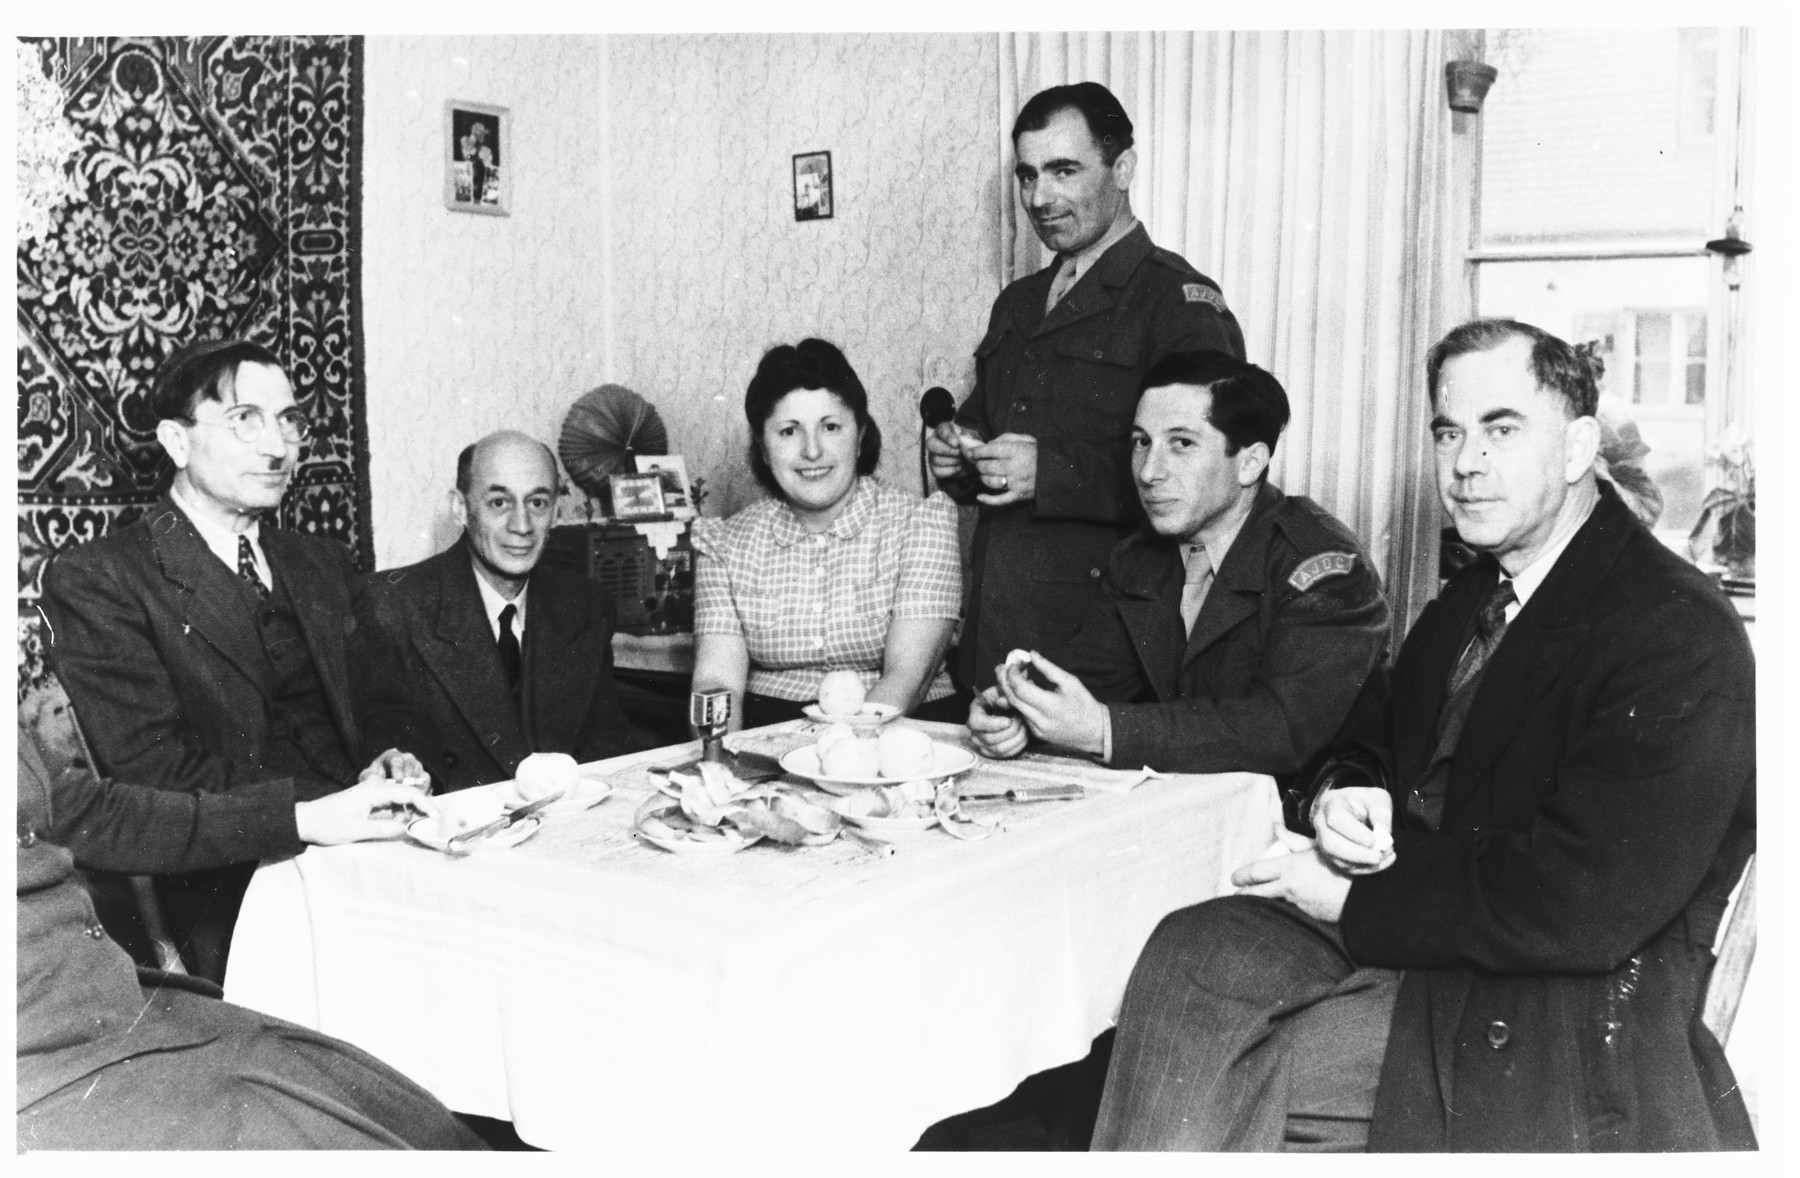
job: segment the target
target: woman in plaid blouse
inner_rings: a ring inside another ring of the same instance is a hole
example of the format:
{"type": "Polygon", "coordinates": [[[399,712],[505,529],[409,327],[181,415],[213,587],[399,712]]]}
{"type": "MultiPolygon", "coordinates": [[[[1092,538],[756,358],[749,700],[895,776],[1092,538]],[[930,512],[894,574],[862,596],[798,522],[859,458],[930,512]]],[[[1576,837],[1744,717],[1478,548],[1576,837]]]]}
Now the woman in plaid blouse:
{"type": "Polygon", "coordinates": [[[733,729],[797,717],[816,697],[824,673],[845,668],[859,672],[870,700],[953,721],[963,717],[942,660],[962,605],[956,507],[941,492],[923,500],[871,477],[880,455],[880,430],[868,412],[866,390],[840,350],[824,340],[808,339],[772,349],[764,356],[746,392],[745,411],[751,430],[750,465],[760,484],[773,495],[723,520],[696,520],[696,690],[731,690],[733,729]]]}

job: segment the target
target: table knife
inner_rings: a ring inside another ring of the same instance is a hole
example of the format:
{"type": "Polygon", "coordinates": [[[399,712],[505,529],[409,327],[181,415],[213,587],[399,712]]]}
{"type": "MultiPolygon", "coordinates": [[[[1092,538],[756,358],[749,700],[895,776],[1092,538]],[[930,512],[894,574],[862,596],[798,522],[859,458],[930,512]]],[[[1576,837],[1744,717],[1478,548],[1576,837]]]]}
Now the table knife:
{"type": "Polygon", "coordinates": [[[493,834],[510,827],[563,797],[565,791],[559,790],[538,800],[511,811],[497,819],[451,837],[446,843],[446,848],[456,844],[493,834]]]}
{"type": "Polygon", "coordinates": [[[1004,800],[1012,802],[1061,801],[1079,800],[1085,797],[1085,789],[1080,783],[1057,783],[1051,784],[1004,788],[992,786],[964,786],[958,795],[964,800],[1004,800]]]}

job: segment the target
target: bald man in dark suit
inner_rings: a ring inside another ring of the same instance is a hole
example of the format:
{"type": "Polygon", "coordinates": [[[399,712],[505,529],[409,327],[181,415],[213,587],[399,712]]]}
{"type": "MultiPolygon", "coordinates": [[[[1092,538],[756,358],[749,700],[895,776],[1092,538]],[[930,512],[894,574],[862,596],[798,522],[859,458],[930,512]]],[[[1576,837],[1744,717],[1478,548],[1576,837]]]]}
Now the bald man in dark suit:
{"type": "Polygon", "coordinates": [[[538,567],[554,516],[559,484],[554,456],[544,444],[516,432],[500,432],[463,450],[450,507],[465,533],[451,548],[416,565],[375,574],[369,592],[386,645],[397,656],[375,687],[370,739],[418,749],[439,790],[455,790],[512,778],[521,760],[533,752],[562,752],[586,763],[647,746],[619,710],[611,671],[616,609],[604,588],[585,577],[538,567]]]}

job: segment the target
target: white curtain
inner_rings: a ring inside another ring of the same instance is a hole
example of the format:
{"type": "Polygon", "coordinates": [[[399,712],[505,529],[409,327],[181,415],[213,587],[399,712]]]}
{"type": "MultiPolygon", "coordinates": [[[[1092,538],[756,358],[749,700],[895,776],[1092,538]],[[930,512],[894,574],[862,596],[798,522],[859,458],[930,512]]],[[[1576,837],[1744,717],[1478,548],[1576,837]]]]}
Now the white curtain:
{"type": "MultiPolygon", "coordinates": [[[[1011,177],[1011,121],[1026,98],[1048,86],[1092,79],[1110,87],[1133,119],[1140,158],[1131,204],[1157,244],[1173,250],[1218,282],[1244,330],[1249,359],[1275,373],[1289,393],[1294,417],[1276,453],[1272,477],[1285,491],[1312,496],[1354,529],[1368,546],[1395,606],[1395,645],[1436,588],[1439,514],[1431,481],[1423,358],[1445,329],[1445,273],[1453,273],[1448,220],[1450,119],[1442,84],[1442,31],[1357,31],[1000,34],[1001,175],[1011,177]]],[[[1042,268],[1049,261],[1008,186],[1001,211],[1001,283],[1042,268]]]]}

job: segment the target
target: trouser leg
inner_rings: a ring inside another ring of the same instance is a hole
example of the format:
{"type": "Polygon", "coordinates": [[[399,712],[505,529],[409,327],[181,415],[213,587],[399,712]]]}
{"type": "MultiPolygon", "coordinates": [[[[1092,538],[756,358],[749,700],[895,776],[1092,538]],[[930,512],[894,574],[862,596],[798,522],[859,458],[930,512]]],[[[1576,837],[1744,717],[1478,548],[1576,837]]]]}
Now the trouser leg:
{"type": "Polygon", "coordinates": [[[1289,1060],[1288,1114],[1284,1128],[1282,1150],[1299,1152],[1364,1152],[1367,1148],[1369,1131],[1395,1000],[1403,974],[1398,971],[1368,968],[1355,970],[1324,999],[1282,1020],[1278,1036],[1289,1060]]]}
{"type": "MultiPolygon", "coordinates": [[[[1226,897],[1172,914],[1159,925],[1140,956],[1128,987],[1093,1142],[1094,1149],[1226,1150],[1283,1148],[1294,1076],[1294,1040],[1328,1032],[1338,1017],[1328,1008],[1287,1030],[1286,1024],[1346,988],[1356,993],[1364,989],[1333,925],[1313,920],[1286,903],[1251,897],[1226,897]]],[[[1306,1066],[1323,1081],[1339,1065],[1306,1066]]],[[[1327,1118],[1341,1112],[1325,1101],[1327,1118]]],[[[1384,1021],[1377,1034],[1385,1046],[1384,1021]]]]}

